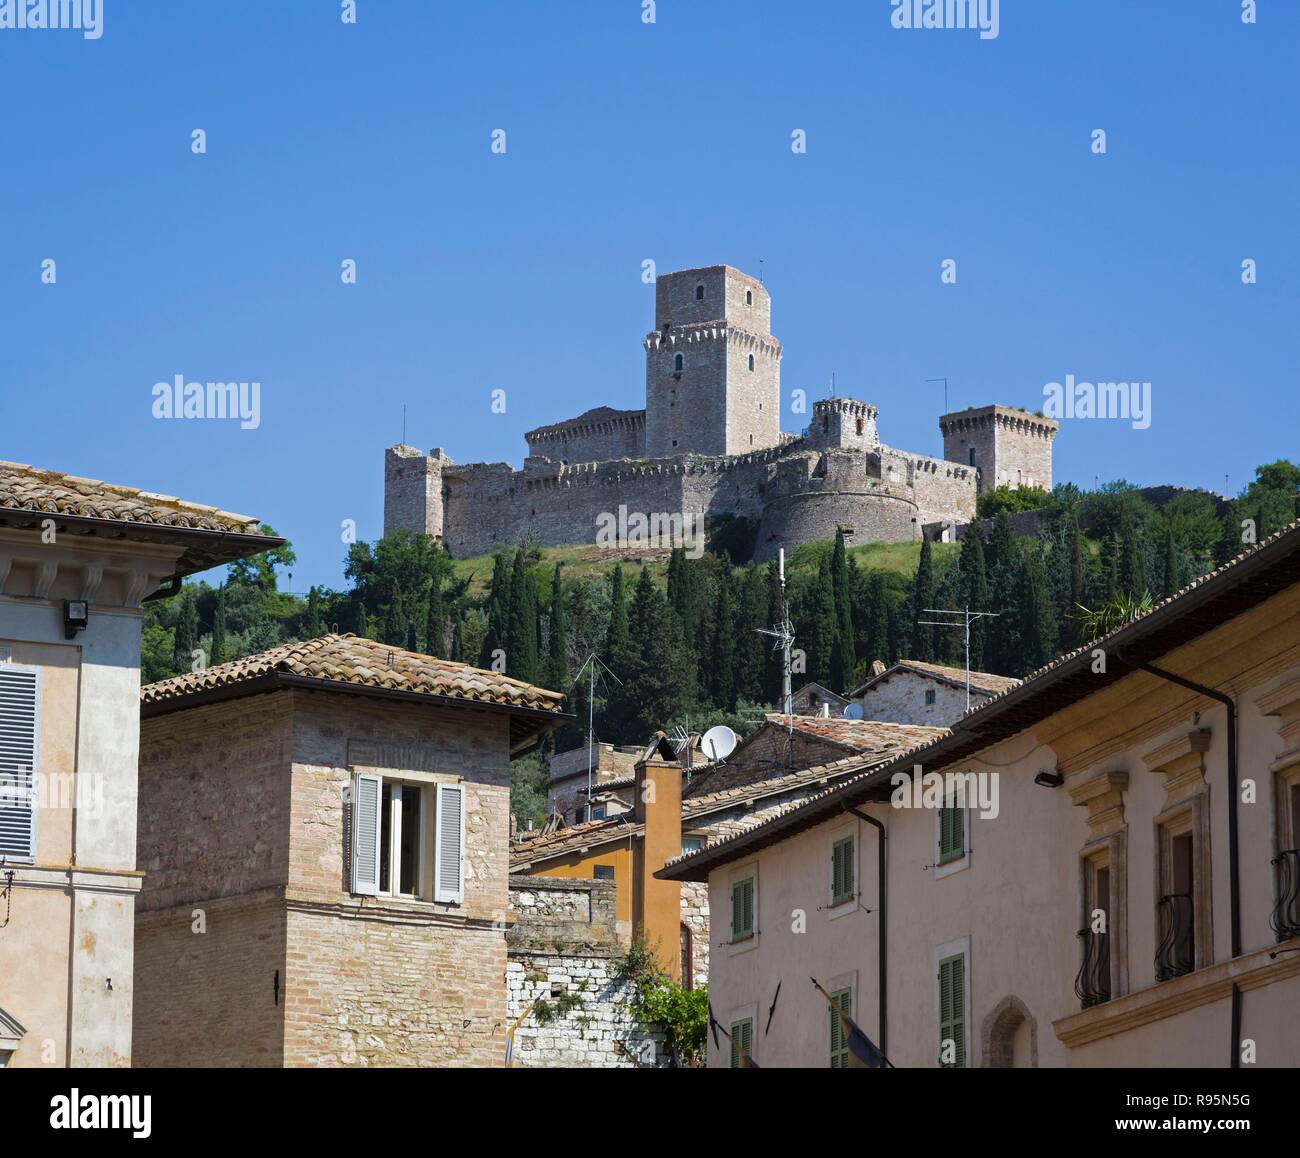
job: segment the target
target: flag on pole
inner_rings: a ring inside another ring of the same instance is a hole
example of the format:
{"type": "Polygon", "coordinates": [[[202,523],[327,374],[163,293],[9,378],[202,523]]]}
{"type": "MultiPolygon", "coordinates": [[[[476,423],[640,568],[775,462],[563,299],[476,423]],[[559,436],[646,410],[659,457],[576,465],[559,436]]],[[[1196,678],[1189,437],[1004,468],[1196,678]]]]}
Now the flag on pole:
{"type": "MultiPolygon", "coordinates": [[[[750,1045],[739,1040],[721,1026],[714,1016],[710,1004],[709,1009],[709,1021],[714,1040],[715,1048],[720,1048],[717,1035],[719,1030],[732,1046],[733,1055],[737,1064],[732,1068],[761,1068],[750,1053],[750,1045]]],[[[752,1034],[752,1023],[747,1023],[750,1029],[752,1034]]]]}
{"type": "Polygon", "coordinates": [[[810,978],[815,987],[827,1002],[830,1008],[832,1018],[838,1018],[841,1035],[847,1047],[848,1059],[847,1068],[894,1068],[881,1051],[851,1018],[814,978],[810,978]]]}
{"type": "Polygon", "coordinates": [[[512,1068],[514,1054],[515,1034],[522,1024],[532,1012],[540,998],[533,1001],[513,1025],[507,1030],[506,1039],[505,1062],[506,1068],[512,1068]]]}

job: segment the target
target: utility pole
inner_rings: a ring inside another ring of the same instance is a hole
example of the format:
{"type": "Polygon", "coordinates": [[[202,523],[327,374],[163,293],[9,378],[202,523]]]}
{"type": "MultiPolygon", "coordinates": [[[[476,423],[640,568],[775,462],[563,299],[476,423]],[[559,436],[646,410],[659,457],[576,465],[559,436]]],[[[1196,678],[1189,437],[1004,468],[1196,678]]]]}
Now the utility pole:
{"type": "Polygon", "coordinates": [[[967,606],[961,611],[938,609],[920,609],[924,613],[930,613],[954,618],[938,621],[916,621],[923,624],[945,627],[964,627],[965,641],[965,676],[966,712],[970,711],[970,633],[971,623],[976,619],[983,617],[997,617],[1001,613],[989,612],[974,612],[967,606]]]}
{"type": "Polygon", "coordinates": [[[780,619],[775,629],[756,629],[759,633],[771,636],[777,641],[775,646],[782,651],[782,698],[781,703],[782,713],[789,718],[792,714],[791,651],[794,635],[788,612],[788,604],[785,596],[786,586],[784,559],[784,549],[780,547],[778,560],[781,595],[780,619]]]}

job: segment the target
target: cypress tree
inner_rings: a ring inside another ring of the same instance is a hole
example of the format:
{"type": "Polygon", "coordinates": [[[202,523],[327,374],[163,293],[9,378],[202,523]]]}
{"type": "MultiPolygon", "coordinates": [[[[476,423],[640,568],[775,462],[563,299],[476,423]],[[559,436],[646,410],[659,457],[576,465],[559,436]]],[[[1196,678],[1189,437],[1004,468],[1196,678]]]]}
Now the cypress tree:
{"type": "MultiPolygon", "coordinates": [[[[990,592],[984,550],[984,537],[981,523],[977,520],[971,524],[963,541],[960,559],[962,586],[961,594],[964,605],[972,611],[989,611],[990,592]]],[[[982,671],[985,660],[987,633],[987,619],[980,617],[972,620],[970,630],[970,665],[972,670],[982,671]]]]}
{"type": "Polygon", "coordinates": [[[199,627],[196,598],[193,587],[186,585],[181,596],[174,640],[173,666],[177,673],[190,672],[193,661],[192,653],[197,646],[199,627]]]}
{"type": "MultiPolygon", "coordinates": [[[[317,587],[313,585],[309,590],[308,602],[304,620],[303,630],[308,639],[313,639],[325,634],[325,626],[322,613],[320,596],[317,587]]],[[[218,594],[218,608],[222,616],[224,637],[224,585],[218,594]]],[[[214,653],[216,648],[214,635],[214,653]]]]}
{"type": "Polygon", "coordinates": [[[806,641],[807,679],[828,685],[832,679],[831,669],[838,626],[838,617],[831,574],[830,556],[823,554],[808,602],[808,612],[803,636],[806,641]]]}
{"type": "MultiPolygon", "coordinates": [[[[226,642],[226,586],[224,582],[217,590],[213,622],[211,652],[209,659],[210,667],[225,662],[226,642]]],[[[314,597],[316,589],[313,587],[310,593],[314,597]]]]}
{"type": "Polygon", "coordinates": [[[400,588],[395,588],[385,618],[382,642],[395,647],[405,647],[407,643],[409,625],[403,595],[400,588]]]}
{"type": "Polygon", "coordinates": [[[1056,657],[1056,618],[1049,592],[1041,552],[1035,547],[1025,552],[1022,581],[1020,585],[1021,597],[1018,617],[1021,625],[1020,653],[1016,660],[1020,674],[1025,675],[1045,665],[1056,657]]]}
{"type": "Polygon", "coordinates": [[[1135,599],[1148,589],[1148,583],[1137,529],[1133,520],[1126,519],[1120,530],[1117,584],[1120,593],[1135,599]]]}
{"type": "Polygon", "coordinates": [[[446,624],[446,606],[440,578],[435,576],[431,583],[426,622],[426,654],[435,657],[444,657],[446,650],[445,628],[446,624]]]}
{"type": "Polygon", "coordinates": [[[569,685],[568,668],[566,606],[561,563],[557,561],[553,573],[552,584],[548,673],[547,682],[549,688],[559,691],[565,691],[569,685]]]}
{"type": "Polygon", "coordinates": [[[508,622],[510,606],[511,566],[507,554],[501,551],[495,558],[487,605],[487,625],[479,658],[479,667],[486,669],[491,669],[495,651],[506,648],[508,633],[508,622]]]}
{"type": "Polygon", "coordinates": [[[1167,528],[1164,547],[1164,581],[1162,594],[1167,597],[1173,595],[1180,587],[1180,574],[1178,550],[1172,528],[1167,528]]]}
{"type": "Polygon", "coordinates": [[[766,667],[773,638],[761,634],[760,629],[772,628],[768,605],[769,592],[765,570],[752,565],[746,569],[742,582],[736,644],[737,684],[737,697],[753,702],[763,702],[766,698],[766,667]]]}
{"type": "Polygon", "coordinates": [[[832,651],[830,688],[844,694],[854,687],[854,670],[856,663],[852,610],[851,580],[843,532],[838,528],[831,558],[831,579],[836,608],[836,628],[832,651]]]}
{"type": "Polygon", "coordinates": [[[531,684],[538,683],[537,611],[536,582],[527,561],[525,549],[521,547],[516,550],[511,573],[510,598],[506,650],[506,671],[508,675],[531,684]]]}
{"type": "Polygon", "coordinates": [[[935,591],[931,545],[929,539],[922,539],[920,557],[912,591],[912,610],[913,620],[911,642],[912,658],[926,662],[933,662],[935,658],[934,637],[934,628],[922,620],[933,618],[926,609],[935,607],[935,591]]]}
{"type": "Polygon", "coordinates": [[[626,657],[629,644],[629,625],[624,590],[624,582],[621,564],[616,563],[610,577],[610,610],[604,650],[607,662],[613,671],[618,669],[616,665],[626,657]]]}
{"type": "Polygon", "coordinates": [[[735,614],[729,566],[724,566],[719,573],[717,601],[715,606],[711,681],[713,701],[716,706],[730,712],[735,710],[736,702],[735,664],[736,660],[736,645],[734,623],[735,614]]]}
{"type": "MultiPolygon", "coordinates": [[[[772,637],[762,637],[770,642],[766,654],[763,702],[778,704],[781,696],[783,677],[783,658],[772,637]]],[[[765,580],[767,592],[768,623],[764,625],[774,630],[779,628],[782,617],[785,612],[784,598],[780,580],[777,561],[767,563],[765,571],[765,580]]]]}
{"type": "Polygon", "coordinates": [[[866,600],[867,610],[866,616],[868,625],[867,644],[864,659],[871,663],[878,660],[887,664],[893,662],[892,657],[896,656],[896,649],[891,645],[890,606],[885,587],[884,574],[874,570],[868,577],[866,583],[867,596],[866,600]]]}
{"type": "Polygon", "coordinates": [[[1068,531],[1070,574],[1070,605],[1068,612],[1070,626],[1068,630],[1069,640],[1076,646],[1083,643],[1080,616],[1080,608],[1086,605],[1086,586],[1087,574],[1084,562],[1082,537],[1076,520],[1071,520],[1068,531]]]}

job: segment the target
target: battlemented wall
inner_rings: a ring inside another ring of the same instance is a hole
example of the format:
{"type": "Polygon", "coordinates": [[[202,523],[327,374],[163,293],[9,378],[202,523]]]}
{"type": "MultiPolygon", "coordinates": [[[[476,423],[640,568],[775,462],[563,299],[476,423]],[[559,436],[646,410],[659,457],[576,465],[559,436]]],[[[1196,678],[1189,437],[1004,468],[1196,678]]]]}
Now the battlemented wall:
{"type": "Polygon", "coordinates": [[[405,444],[388,449],[385,462],[385,535],[404,528],[436,536],[458,557],[484,554],[528,537],[548,546],[591,544],[609,522],[697,515],[746,517],[758,523],[757,558],[843,532],[852,543],[919,539],[927,526],[968,523],[974,516],[977,493],[999,485],[1052,487],[1052,443],[1059,424],[1014,408],[991,406],[947,414],[940,419],[945,458],[939,459],[892,449],[879,441],[876,406],[846,396],[819,400],[802,439],[782,434],[779,428],[781,345],[771,333],[771,301],[763,283],[731,267],[719,265],[661,275],[656,281],[656,329],[646,335],[646,410],[598,409],[527,433],[529,454],[521,471],[506,463],[457,465],[439,449],[426,456],[405,444]]]}

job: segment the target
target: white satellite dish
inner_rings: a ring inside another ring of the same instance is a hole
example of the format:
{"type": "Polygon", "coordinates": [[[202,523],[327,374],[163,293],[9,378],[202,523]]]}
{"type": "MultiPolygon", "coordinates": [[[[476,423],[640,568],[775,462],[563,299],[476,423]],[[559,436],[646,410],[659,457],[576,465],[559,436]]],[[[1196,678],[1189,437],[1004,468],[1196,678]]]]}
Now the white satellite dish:
{"type": "Polygon", "coordinates": [[[859,720],[863,719],[864,713],[861,703],[850,703],[845,708],[843,712],[843,718],[850,720],[859,720]]]}
{"type": "Polygon", "coordinates": [[[712,761],[724,759],[734,751],[738,742],[738,738],[735,732],[729,727],[725,725],[719,725],[709,729],[701,739],[701,748],[712,761]]]}

